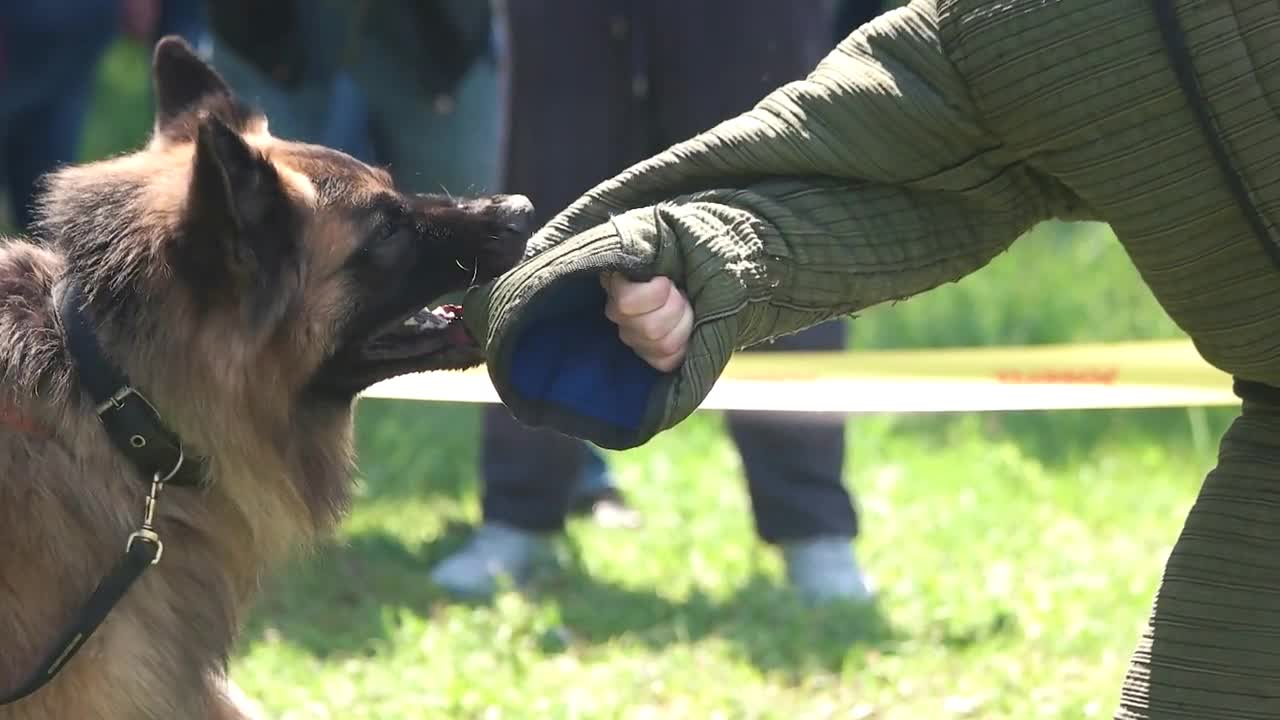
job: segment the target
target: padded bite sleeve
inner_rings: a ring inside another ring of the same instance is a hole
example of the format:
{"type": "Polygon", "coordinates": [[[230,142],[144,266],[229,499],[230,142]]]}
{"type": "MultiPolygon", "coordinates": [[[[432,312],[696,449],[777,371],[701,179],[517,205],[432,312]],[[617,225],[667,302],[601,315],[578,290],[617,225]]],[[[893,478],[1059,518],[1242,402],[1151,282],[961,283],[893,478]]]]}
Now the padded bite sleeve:
{"type": "Polygon", "coordinates": [[[909,297],[979,269],[1037,222],[1068,210],[1076,201],[1059,185],[1034,173],[985,131],[944,48],[933,1],[891,11],[847,38],[805,79],[778,88],[750,110],[625,171],[588,192],[534,235],[527,260],[492,284],[472,291],[466,316],[470,329],[486,348],[489,374],[504,404],[526,425],[551,427],[611,449],[635,447],[687,417],[706,396],[735,350],[885,301],[909,297]],[[668,375],[652,369],[624,346],[603,314],[605,296],[597,280],[602,271],[620,271],[636,280],[669,275],[688,296],[695,312],[695,326],[684,365],[668,375]]]}

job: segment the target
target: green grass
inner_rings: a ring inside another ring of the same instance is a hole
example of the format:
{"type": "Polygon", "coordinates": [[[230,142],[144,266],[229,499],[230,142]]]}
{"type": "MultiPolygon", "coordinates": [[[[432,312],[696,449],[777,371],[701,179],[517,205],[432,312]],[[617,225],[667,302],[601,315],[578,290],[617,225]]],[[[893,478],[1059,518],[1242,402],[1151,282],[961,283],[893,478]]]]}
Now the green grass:
{"type": "Polygon", "coordinates": [[[432,590],[425,579],[431,565],[460,543],[476,515],[474,454],[477,424],[473,408],[375,401],[363,403],[359,428],[364,492],[338,543],[271,583],[233,669],[237,680],[282,718],[780,718],[1107,717],[1166,554],[1209,458],[1141,435],[1094,445],[1092,460],[1048,464],[978,416],[937,420],[870,417],[851,422],[848,481],[857,494],[866,532],[858,550],[883,593],[877,607],[807,610],[784,591],[777,555],[754,540],[737,457],[713,414],[701,415],[641,449],[609,456],[646,519],[639,531],[609,530],[578,520],[562,543],[562,572],[546,576],[527,594],[508,593],[487,606],[454,605],[432,590]]]}
{"type": "MultiPolygon", "coordinates": [[[[528,594],[506,593],[489,605],[450,604],[426,583],[430,566],[462,542],[478,513],[476,468],[478,422],[475,407],[365,401],[359,410],[362,495],[336,541],[270,580],[231,669],[238,682],[280,719],[553,718],[1110,718],[1121,679],[1167,554],[1231,413],[1223,410],[1110,411],[853,418],[847,479],[858,500],[865,530],[857,550],[882,591],[875,608],[805,609],[783,590],[778,556],[755,540],[737,456],[713,413],[701,414],[639,450],[608,456],[646,521],[638,531],[609,530],[577,521],[560,545],[562,572],[543,578],[528,594]]],[[[975,276],[894,307],[877,308],[854,322],[854,344],[863,347],[916,347],[1177,337],[1105,226],[1043,226],[975,276]]],[[[146,53],[122,44],[106,62],[84,157],[111,155],[145,138],[149,104],[141,73],[146,53]]]]}

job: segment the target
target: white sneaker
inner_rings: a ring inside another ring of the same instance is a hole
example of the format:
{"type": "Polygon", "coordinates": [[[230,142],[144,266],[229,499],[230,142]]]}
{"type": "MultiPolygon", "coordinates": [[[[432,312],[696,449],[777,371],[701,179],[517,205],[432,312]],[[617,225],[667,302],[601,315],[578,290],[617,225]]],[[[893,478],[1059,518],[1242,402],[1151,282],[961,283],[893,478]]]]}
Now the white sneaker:
{"type": "Polygon", "coordinates": [[[464,548],[443,560],[431,573],[431,580],[447,592],[460,596],[475,597],[489,597],[498,590],[501,578],[506,578],[517,588],[527,582],[538,564],[550,556],[550,540],[543,535],[496,523],[485,523],[477,530],[464,548]]]}
{"type": "Polygon", "coordinates": [[[781,547],[786,567],[788,581],[794,590],[809,602],[822,603],[837,601],[863,602],[871,600],[875,594],[870,581],[865,577],[857,563],[850,538],[840,537],[825,537],[785,543],[781,547]]]}

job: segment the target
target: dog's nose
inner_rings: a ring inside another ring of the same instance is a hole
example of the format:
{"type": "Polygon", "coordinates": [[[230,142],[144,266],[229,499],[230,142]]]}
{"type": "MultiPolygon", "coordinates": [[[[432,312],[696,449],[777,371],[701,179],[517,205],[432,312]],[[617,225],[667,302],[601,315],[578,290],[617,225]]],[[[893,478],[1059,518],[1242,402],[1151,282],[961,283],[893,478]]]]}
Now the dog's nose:
{"type": "Polygon", "coordinates": [[[498,208],[511,231],[525,237],[533,231],[534,213],[534,207],[529,198],[523,195],[504,195],[498,201],[498,208]]]}

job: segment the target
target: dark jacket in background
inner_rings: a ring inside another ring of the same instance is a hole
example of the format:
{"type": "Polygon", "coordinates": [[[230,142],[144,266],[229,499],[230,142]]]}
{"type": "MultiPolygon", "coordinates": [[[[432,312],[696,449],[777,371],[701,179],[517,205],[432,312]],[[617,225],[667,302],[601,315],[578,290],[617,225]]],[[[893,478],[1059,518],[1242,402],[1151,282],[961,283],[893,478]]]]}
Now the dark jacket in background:
{"type": "Polygon", "coordinates": [[[490,3],[485,0],[270,0],[207,0],[210,27],[217,40],[286,88],[300,84],[308,73],[326,75],[353,63],[368,43],[377,43],[383,49],[393,49],[416,73],[421,90],[429,97],[451,91],[477,58],[491,51],[492,15],[490,3]]]}
{"type": "Polygon", "coordinates": [[[725,13],[726,3],[674,0],[509,0],[511,108],[508,188],[530,196],[543,219],[565,206],[594,184],[673,143],[743,111],[783,81],[802,78],[833,45],[830,0],[739,0],[725,13]]]}
{"type": "MultiPolygon", "coordinates": [[[[803,78],[834,45],[831,0],[739,0],[728,2],[673,0],[509,0],[511,111],[506,189],[528,195],[544,221],[591,187],[636,162],[743,111],[783,82],[803,78]]],[[[771,543],[822,537],[855,537],[859,531],[856,510],[843,481],[845,446],[843,417],[779,418],[755,413],[728,412],[725,423],[741,455],[758,536],[771,543]]],[[[516,422],[504,406],[486,410],[482,462],[485,519],[533,531],[553,531],[562,528],[571,489],[583,466],[585,451],[579,440],[546,430],[534,431],[516,422]]],[[[772,350],[835,350],[845,345],[846,324],[836,321],[798,333],[766,348],[772,350]]],[[[879,2],[856,1],[854,5],[879,7],[879,2]]]]}

